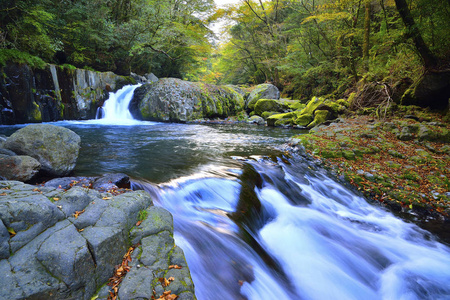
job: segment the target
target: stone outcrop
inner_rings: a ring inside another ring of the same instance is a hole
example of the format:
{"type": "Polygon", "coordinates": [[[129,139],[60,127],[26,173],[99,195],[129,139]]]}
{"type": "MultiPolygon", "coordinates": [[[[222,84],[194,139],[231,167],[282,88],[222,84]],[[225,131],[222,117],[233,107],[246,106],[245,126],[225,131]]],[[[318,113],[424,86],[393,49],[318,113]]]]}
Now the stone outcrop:
{"type": "Polygon", "coordinates": [[[419,80],[411,85],[409,89],[405,92],[401,100],[401,105],[416,105],[422,107],[429,107],[435,109],[444,109],[449,106],[450,90],[450,71],[443,71],[441,72],[427,72],[421,76],[419,80]]]}
{"type": "Polygon", "coordinates": [[[2,74],[0,81],[0,124],[35,123],[62,120],[70,120],[91,119],[95,118],[96,110],[108,97],[108,92],[117,90],[126,84],[130,84],[136,82],[130,77],[118,76],[111,72],[100,72],[56,66],[50,64],[42,69],[32,68],[25,64],[8,64],[0,70],[2,74]]]}
{"type": "Polygon", "coordinates": [[[75,167],[78,156],[81,140],[79,136],[69,129],[57,126],[45,124],[37,124],[28,126],[18,130],[8,138],[4,144],[4,147],[18,154],[30,156],[36,159],[40,164],[41,170],[53,176],[64,176],[69,174],[75,167]]]}
{"type": "Polygon", "coordinates": [[[256,86],[255,86],[248,96],[246,100],[246,108],[249,110],[254,110],[256,102],[261,99],[274,99],[276,100],[280,98],[280,92],[277,87],[271,84],[261,84],[256,86]]]}
{"type": "Polygon", "coordinates": [[[162,208],[154,207],[150,195],[143,191],[126,192],[118,195],[76,186],[66,190],[50,187],[38,187],[15,181],[0,181],[0,271],[2,275],[2,287],[0,291],[0,299],[89,299],[93,298],[106,300],[111,289],[106,284],[114,272],[115,266],[120,264],[130,245],[140,244],[133,253],[129,271],[119,288],[120,299],[158,298],[166,290],[170,290],[181,299],[195,299],[194,286],[182,250],[174,245],[172,215],[162,208]],[[170,286],[162,286],[158,278],[171,278],[170,286]],[[175,270],[169,267],[177,264],[175,270]]]}
{"type": "Polygon", "coordinates": [[[129,109],[134,118],[142,120],[184,122],[205,118],[223,118],[235,115],[244,109],[244,101],[243,96],[230,87],[223,86],[223,87],[207,84],[184,81],[179,79],[171,78],[163,78],[154,83],[144,84],[135,90],[133,99],[130,104],[129,109]]]}
{"type": "Polygon", "coordinates": [[[268,125],[273,126],[298,126],[304,128],[312,128],[325,122],[325,121],[334,119],[345,111],[348,106],[348,102],[342,99],[336,100],[336,101],[323,98],[314,97],[307,103],[306,107],[300,106],[300,109],[287,113],[279,114],[275,114],[268,117],[267,120],[268,125]]]}

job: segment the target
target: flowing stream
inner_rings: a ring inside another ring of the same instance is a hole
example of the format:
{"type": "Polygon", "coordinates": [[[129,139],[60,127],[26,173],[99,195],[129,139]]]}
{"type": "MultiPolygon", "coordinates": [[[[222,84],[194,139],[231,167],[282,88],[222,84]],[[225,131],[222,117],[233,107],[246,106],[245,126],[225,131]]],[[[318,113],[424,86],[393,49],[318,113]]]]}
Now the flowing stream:
{"type": "MultiPolygon", "coordinates": [[[[115,94],[105,103],[105,119],[80,122],[55,122],[80,134],[83,143],[75,174],[79,176],[99,175],[108,172],[123,172],[134,178],[133,188],[148,190],[154,198],[154,202],[170,211],[174,217],[176,244],[184,249],[195,285],[197,299],[325,299],[450,299],[450,248],[437,241],[432,234],[373,205],[334,181],[305,161],[301,156],[285,157],[282,146],[290,136],[301,132],[247,125],[209,125],[144,122],[128,119],[122,109],[106,109],[110,107],[118,107],[118,99],[126,99],[134,91],[134,87],[127,87],[115,94]]],[[[0,128],[0,134],[10,134],[21,126],[5,126],[0,128]]]]}

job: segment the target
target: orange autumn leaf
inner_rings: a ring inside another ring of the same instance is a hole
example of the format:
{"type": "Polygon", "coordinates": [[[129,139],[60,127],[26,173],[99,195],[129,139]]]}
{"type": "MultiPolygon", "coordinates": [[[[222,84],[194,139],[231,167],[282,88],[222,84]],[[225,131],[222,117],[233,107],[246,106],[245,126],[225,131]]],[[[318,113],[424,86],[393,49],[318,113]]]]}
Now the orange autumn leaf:
{"type": "Polygon", "coordinates": [[[73,217],[78,218],[79,216],[80,215],[85,212],[84,208],[82,211],[76,211],[73,215],[73,217]]]}
{"type": "Polygon", "coordinates": [[[169,269],[182,269],[182,266],[175,265],[171,265],[170,264],[169,269]]]}

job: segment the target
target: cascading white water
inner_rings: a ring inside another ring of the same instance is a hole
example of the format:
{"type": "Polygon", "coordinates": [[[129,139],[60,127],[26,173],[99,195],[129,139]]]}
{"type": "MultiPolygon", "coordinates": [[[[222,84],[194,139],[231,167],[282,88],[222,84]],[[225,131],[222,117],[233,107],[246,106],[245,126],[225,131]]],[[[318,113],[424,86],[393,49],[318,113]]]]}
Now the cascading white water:
{"type": "Polygon", "coordinates": [[[250,216],[251,220],[240,224],[231,216],[240,208],[239,203],[249,196],[243,192],[242,170],[229,170],[232,175],[225,178],[217,175],[218,171],[212,170],[211,177],[193,176],[164,185],[156,193],[159,203],[174,215],[176,243],[184,249],[196,288],[196,295],[199,300],[219,299],[309,299],[313,300],[332,299],[418,299],[450,299],[450,249],[433,239],[432,235],[413,224],[407,223],[380,208],[371,205],[342,186],[323,175],[310,173],[308,169],[278,161],[277,165],[255,162],[251,163],[263,180],[262,185],[253,189],[261,205],[261,211],[250,216]]]}
{"type": "Polygon", "coordinates": [[[125,86],[121,89],[115,92],[116,93],[110,92],[109,97],[105,102],[101,109],[102,113],[101,114],[98,110],[97,114],[96,119],[101,119],[105,122],[110,123],[124,123],[129,122],[134,120],[128,108],[133,96],[134,90],[142,84],[135,85],[131,85],[125,86]]]}

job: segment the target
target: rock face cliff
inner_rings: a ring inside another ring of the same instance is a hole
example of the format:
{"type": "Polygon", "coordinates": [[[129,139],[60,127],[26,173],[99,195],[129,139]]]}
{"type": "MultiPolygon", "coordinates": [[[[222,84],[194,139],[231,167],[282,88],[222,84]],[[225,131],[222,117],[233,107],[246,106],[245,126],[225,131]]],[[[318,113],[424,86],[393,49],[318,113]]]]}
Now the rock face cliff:
{"type": "Polygon", "coordinates": [[[1,76],[0,81],[0,124],[35,123],[62,120],[79,120],[95,118],[97,107],[101,106],[108,97],[108,92],[116,90],[124,85],[135,83],[134,79],[116,75],[111,72],[98,72],[81,69],[72,69],[49,64],[42,69],[32,68],[25,64],[8,64],[0,69],[1,76]]]}

